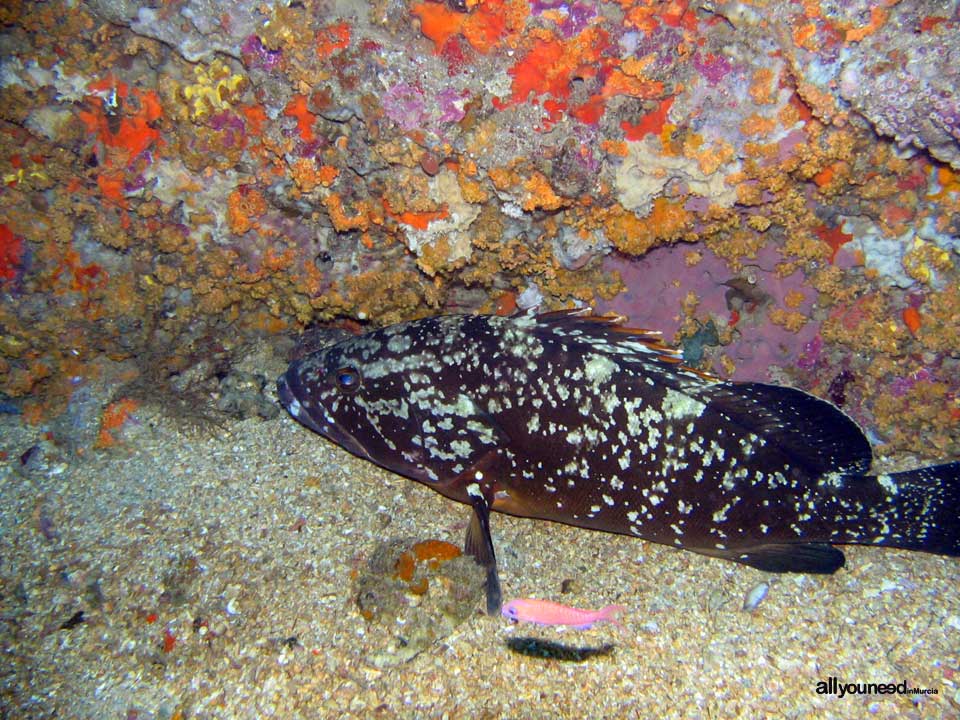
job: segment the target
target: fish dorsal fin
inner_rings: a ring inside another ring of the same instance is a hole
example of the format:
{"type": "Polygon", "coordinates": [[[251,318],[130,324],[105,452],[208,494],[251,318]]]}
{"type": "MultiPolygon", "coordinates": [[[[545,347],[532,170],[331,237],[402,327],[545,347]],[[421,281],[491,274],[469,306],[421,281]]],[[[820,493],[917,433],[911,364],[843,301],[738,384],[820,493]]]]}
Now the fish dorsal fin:
{"type": "Polygon", "coordinates": [[[705,402],[732,422],[740,424],[763,437],[768,443],[775,442],[791,457],[802,463],[812,476],[833,473],[858,476],[868,471],[872,460],[871,447],[859,426],[833,404],[797,389],[761,383],[727,382],[683,364],[681,352],[664,345],[660,332],[623,326],[625,318],[619,315],[595,315],[588,309],[548,312],[536,316],[538,325],[592,350],[604,352],[656,374],[656,380],[705,402]]]}
{"type": "Polygon", "coordinates": [[[844,475],[861,475],[868,471],[872,461],[872,449],[860,427],[843,412],[830,403],[798,389],[761,383],[729,382],[704,388],[700,394],[701,399],[708,399],[710,408],[719,411],[731,421],[746,426],[769,442],[776,442],[788,455],[801,461],[813,476],[834,472],[844,475]]]}
{"type": "Polygon", "coordinates": [[[660,331],[625,326],[626,318],[619,314],[594,315],[589,308],[553,311],[536,315],[536,321],[540,327],[564,336],[569,340],[578,341],[596,351],[606,352],[632,362],[673,375],[681,386],[687,381],[693,381],[697,384],[719,382],[719,378],[684,364],[681,351],[665,344],[660,331]]]}

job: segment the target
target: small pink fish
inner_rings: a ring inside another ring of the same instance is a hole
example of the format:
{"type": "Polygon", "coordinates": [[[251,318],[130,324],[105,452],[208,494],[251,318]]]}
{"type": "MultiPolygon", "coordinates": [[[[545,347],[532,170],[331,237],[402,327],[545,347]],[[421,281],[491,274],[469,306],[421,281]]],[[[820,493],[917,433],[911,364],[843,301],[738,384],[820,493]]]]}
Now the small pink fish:
{"type": "Polygon", "coordinates": [[[598,610],[581,609],[546,600],[523,598],[510,601],[502,606],[502,615],[512,620],[520,622],[530,622],[542,625],[559,625],[570,626],[576,629],[588,629],[598,622],[611,622],[619,627],[620,625],[615,617],[626,608],[619,605],[609,605],[598,610]]]}

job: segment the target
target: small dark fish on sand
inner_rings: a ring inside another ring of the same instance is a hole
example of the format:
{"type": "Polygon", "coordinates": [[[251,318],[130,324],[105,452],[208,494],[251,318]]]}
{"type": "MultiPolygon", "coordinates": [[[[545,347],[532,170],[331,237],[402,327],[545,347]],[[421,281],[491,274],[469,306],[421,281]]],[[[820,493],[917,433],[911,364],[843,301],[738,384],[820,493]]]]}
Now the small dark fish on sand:
{"type": "Polygon", "coordinates": [[[294,362],[278,382],[279,398],[296,420],[358,456],[421,483],[474,508],[465,547],[487,570],[487,610],[497,613],[501,598],[489,525],[490,510],[639,537],[775,572],[833,573],[845,563],[837,544],[877,545],[960,556],[960,461],[892,474],[870,474],[872,450],[860,427],[832,404],[796,389],[760,383],[723,381],[685,367],[677,353],[661,344],[657,333],[622,327],[622,319],[562,311],[514,316],[443,316],[399,324],[346,340],[294,362]]]}

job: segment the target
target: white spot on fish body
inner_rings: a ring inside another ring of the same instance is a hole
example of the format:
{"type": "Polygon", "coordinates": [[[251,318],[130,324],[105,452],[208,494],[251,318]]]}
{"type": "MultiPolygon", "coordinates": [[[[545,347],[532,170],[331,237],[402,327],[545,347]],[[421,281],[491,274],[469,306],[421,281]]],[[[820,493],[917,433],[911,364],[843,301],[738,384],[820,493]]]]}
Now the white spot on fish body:
{"type": "Polygon", "coordinates": [[[699,418],[703,413],[706,408],[705,404],[691,397],[685,393],[675,391],[671,388],[666,388],[664,396],[661,404],[661,408],[665,417],[671,420],[680,420],[690,418],[699,418]]]}
{"type": "Polygon", "coordinates": [[[305,414],[302,406],[299,401],[295,397],[291,397],[287,407],[291,415],[298,419],[302,418],[305,414]]]}
{"type": "Polygon", "coordinates": [[[449,443],[451,448],[459,458],[467,458],[470,454],[472,448],[468,442],[461,440],[455,440],[449,443]]]}
{"type": "MultiPolygon", "coordinates": [[[[433,437],[428,437],[425,444],[427,448],[430,456],[438,458],[442,460],[452,460],[465,456],[457,452],[453,453],[449,453],[443,450],[438,447],[436,441],[433,437]]],[[[414,458],[408,457],[408,461],[414,462],[414,458]]],[[[469,452],[469,445],[467,445],[467,455],[469,452]]]]}
{"type": "Polygon", "coordinates": [[[467,424],[467,428],[470,432],[474,433],[479,441],[485,444],[496,444],[496,439],[491,429],[486,425],[474,420],[468,420],[467,424]]]}
{"type": "Polygon", "coordinates": [[[387,348],[392,352],[398,354],[406,353],[411,347],[412,343],[409,337],[404,334],[394,334],[387,343],[387,348]]]}
{"type": "Polygon", "coordinates": [[[584,374],[587,380],[596,385],[606,383],[612,376],[619,366],[608,358],[602,355],[591,355],[584,366],[584,374]]]}
{"type": "Polygon", "coordinates": [[[877,481],[889,496],[898,495],[898,486],[889,474],[882,474],[877,477],[877,481]]]}
{"type": "Polygon", "coordinates": [[[605,393],[601,399],[602,406],[604,410],[608,415],[612,414],[621,403],[619,398],[616,393],[616,387],[612,387],[609,392],[605,393]]]}

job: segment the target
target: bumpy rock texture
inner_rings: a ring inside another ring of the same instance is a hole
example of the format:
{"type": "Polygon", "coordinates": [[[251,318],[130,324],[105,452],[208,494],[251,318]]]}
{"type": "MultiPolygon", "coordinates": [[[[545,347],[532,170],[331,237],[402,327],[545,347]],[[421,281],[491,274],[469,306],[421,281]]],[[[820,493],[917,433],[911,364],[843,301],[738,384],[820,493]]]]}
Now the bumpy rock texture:
{"type": "Polygon", "coordinates": [[[290,335],[312,324],[336,321],[347,329],[439,313],[592,304],[630,314],[632,323],[664,331],[705,367],[728,377],[786,380],[825,395],[838,377],[846,377],[845,407],[889,445],[941,456],[958,450],[957,207],[960,202],[955,74],[958,24],[956,3],[901,2],[887,8],[864,2],[710,3],[631,1],[301,2],[99,0],[93,4],[12,2],[0,9],[0,284],[0,384],[5,408],[34,422],[101,410],[103,424],[121,426],[137,407],[111,388],[185,386],[184,377],[201,377],[204,394],[233,393],[237,349],[254,336],[290,335]],[[923,445],[915,430],[932,424],[940,429],[923,445]]]}

